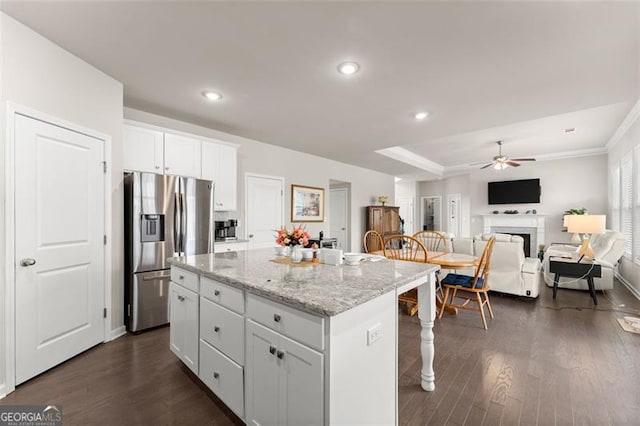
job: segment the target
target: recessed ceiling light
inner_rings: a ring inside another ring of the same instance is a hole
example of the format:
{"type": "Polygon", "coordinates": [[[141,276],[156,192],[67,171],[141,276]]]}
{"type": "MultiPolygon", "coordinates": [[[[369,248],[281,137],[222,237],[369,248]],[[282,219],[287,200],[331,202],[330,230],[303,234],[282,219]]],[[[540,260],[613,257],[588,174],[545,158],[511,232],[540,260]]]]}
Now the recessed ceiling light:
{"type": "Polygon", "coordinates": [[[576,131],[576,129],[574,128],[567,128],[563,131],[566,133],[572,133],[576,131]]]}
{"type": "Polygon", "coordinates": [[[217,101],[222,99],[222,95],[220,93],[211,91],[204,91],[202,94],[204,97],[211,101],[217,101]]]}
{"type": "Polygon", "coordinates": [[[427,112],[419,112],[414,115],[414,116],[416,120],[422,120],[428,117],[429,113],[427,112]]]}
{"type": "Polygon", "coordinates": [[[355,62],[345,62],[338,65],[338,71],[342,74],[347,75],[351,75],[356,73],[359,69],[359,64],[355,62]]]}

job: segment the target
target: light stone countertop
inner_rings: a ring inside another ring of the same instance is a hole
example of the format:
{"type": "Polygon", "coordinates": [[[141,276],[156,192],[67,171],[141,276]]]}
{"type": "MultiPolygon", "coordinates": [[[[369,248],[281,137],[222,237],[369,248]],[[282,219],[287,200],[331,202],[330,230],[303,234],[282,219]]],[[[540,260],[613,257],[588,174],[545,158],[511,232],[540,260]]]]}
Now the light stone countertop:
{"type": "Polygon", "coordinates": [[[169,263],[230,285],[246,289],[248,291],[308,312],[323,316],[333,316],[373,299],[398,287],[420,278],[425,278],[440,268],[434,265],[385,259],[377,262],[363,261],[358,266],[317,264],[305,267],[276,263],[269,260],[276,258],[273,248],[178,257],[168,259],[169,263]]]}

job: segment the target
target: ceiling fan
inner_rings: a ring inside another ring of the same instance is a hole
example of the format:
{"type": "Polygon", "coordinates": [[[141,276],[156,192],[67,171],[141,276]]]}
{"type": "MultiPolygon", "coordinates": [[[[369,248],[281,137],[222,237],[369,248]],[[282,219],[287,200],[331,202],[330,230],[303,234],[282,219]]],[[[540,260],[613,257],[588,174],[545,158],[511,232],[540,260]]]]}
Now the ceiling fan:
{"type": "Polygon", "coordinates": [[[494,156],[492,162],[480,168],[483,169],[493,166],[497,170],[502,170],[510,166],[513,167],[518,167],[520,166],[519,162],[528,161],[536,161],[536,158],[516,158],[512,159],[502,154],[502,141],[497,141],[499,148],[499,156],[494,156]]]}

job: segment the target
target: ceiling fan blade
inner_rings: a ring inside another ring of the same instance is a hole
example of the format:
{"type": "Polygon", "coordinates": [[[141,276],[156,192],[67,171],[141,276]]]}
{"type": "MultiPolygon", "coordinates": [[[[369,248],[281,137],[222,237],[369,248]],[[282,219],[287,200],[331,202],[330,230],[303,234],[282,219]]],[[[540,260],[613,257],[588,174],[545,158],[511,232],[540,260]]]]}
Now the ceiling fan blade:
{"type": "Polygon", "coordinates": [[[510,160],[512,161],[516,161],[520,162],[525,161],[536,161],[536,159],[534,158],[514,158],[510,160]]]}
{"type": "Polygon", "coordinates": [[[495,162],[494,162],[487,164],[484,166],[479,169],[484,169],[489,167],[493,165],[494,165],[495,162]]]}
{"type": "Polygon", "coordinates": [[[507,160],[509,161],[505,161],[505,165],[506,164],[509,166],[515,167],[519,167],[521,165],[516,162],[512,160],[507,160]]]}

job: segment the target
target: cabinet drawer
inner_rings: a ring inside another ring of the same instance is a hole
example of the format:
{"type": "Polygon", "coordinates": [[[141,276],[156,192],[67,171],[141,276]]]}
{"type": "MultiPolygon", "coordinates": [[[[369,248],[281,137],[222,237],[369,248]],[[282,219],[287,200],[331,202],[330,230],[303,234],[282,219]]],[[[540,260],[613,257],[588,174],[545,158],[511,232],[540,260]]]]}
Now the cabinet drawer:
{"type": "Polygon", "coordinates": [[[172,265],[171,272],[171,281],[172,281],[194,292],[199,293],[199,278],[198,274],[176,267],[172,265]]]}
{"type": "Polygon", "coordinates": [[[232,286],[227,285],[205,277],[203,276],[200,295],[227,308],[238,313],[243,314],[245,309],[244,306],[244,297],[243,290],[232,286]]]}
{"type": "Polygon", "coordinates": [[[200,341],[200,372],[199,377],[230,409],[240,417],[244,417],[244,385],[243,368],[222,354],[201,339],[200,341]]]}
{"type": "Polygon", "coordinates": [[[202,297],[200,299],[200,337],[220,351],[238,363],[244,366],[244,321],[243,317],[202,297]]]}
{"type": "Polygon", "coordinates": [[[321,351],[324,350],[324,319],[320,317],[292,308],[252,294],[248,294],[247,312],[247,316],[255,321],[309,346],[317,349],[321,351]]]}

